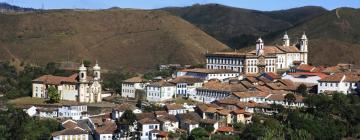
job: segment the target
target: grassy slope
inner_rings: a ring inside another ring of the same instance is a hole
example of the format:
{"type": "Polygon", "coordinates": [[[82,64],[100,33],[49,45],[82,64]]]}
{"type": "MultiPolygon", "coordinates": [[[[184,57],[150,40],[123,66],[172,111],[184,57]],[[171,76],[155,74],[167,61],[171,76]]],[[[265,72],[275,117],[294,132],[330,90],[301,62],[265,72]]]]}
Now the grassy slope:
{"type": "Polygon", "coordinates": [[[207,51],[215,51],[227,49],[227,47],[187,22],[177,17],[161,11],[127,10],[84,11],[76,11],[64,10],[62,11],[49,11],[42,13],[10,14],[0,15],[0,59],[2,60],[14,57],[29,62],[39,64],[44,64],[50,61],[65,61],[69,56],[70,60],[79,61],[82,59],[99,60],[100,64],[106,68],[115,70],[120,69],[125,69],[139,71],[143,71],[153,67],[157,64],[168,63],[199,63],[204,62],[203,54],[207,51]]]}

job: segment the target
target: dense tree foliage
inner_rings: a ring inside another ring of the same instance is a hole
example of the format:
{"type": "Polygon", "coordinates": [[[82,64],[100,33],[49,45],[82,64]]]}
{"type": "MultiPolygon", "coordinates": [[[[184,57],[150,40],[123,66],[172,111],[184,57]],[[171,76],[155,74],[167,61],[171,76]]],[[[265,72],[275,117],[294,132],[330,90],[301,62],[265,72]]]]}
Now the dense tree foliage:
{"type": "Polygon", "coordinates": [[[58,68],[55,63],[49,63],[44,67],[40,67],[28,65],[24,66],[23,70],[18,70],[8,62],[4,62],[0,64],[0,86],[0,93],[4,93],[6,97],[11,99],[24,96],[30,96],[32,87],[31,85],[31,81],[36,78],[42,75],[48,74],[60,76],[68,76],[73,72],[58,69],[58,68]]]}
{"type": "Polygon", "coordinates": [[[339,93],[335,93],[331,96],[323,95],[309,95],[305,98],[305,102],[308,108],[296,109],[279,109],[279,113],[272,117],[255,114],[253,122],[245,127],[241,134],[242,139],[283,139],[296,140],[308,139],[324,140],[322,139],[333,140],[341,139],[345,137],[352,137],[358,139],[360,132],[359,125],[360,127],[360,103],[358,95],[346,95],[339,93]]]}
{"type": "Polygon", "coordinates": [[[9,139],[18,140],[47,140],[51,138],[51,133],[59,130],[59,124],[56,120],[46,119],[30,118],[25,112],[20,109],[17,109],[10,107],[6,110],[0,110],[0,140],[11,140],[9,139]]]}
{"type": "Polygon", "coordinates": [[[168,69],[166,70],[160,70],[152,71],[145,73],[143,77],[148,80],[151,80],[155,78],[156,77],[160,76],[164,78],[165,77],[171,77],[175,70],[173,69],[168,69]]]}
{"type": "Polygon", "coordinates": [[[301,84],[297,87],[296,91],[297,93],[303,95],[301,96],[306,96],[308,92],[307,90],[307,86],[305,84],[301,84]]]}
{"type": "Polygon", "coordinates": [[[58,103],[60,100],[60,95],[57,89],[58,88],[56,88],[52,86],[48,88],[49,103],[58,103]]]}
{"type": "Polygon", "coordinates": [[[116,91],[117,93],[121,93],[121,88],[123,80],[125,80],[134,76],[136,76],[132,73],[126,72],[110,72],[108,73],[104,73],[103,76],[103,87],[106,89],[108,89],[116,91]]]}

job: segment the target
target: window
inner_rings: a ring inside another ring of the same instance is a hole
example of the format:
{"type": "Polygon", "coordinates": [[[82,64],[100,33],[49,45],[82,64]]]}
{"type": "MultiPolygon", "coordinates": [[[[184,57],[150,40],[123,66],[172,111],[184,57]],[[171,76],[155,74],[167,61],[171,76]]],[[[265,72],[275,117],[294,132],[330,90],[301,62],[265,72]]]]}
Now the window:
{"type": "Polygon", "coordinates": [[[149,125],[149,129],[154,129],[154,126],[153,125],[149,125]]]}

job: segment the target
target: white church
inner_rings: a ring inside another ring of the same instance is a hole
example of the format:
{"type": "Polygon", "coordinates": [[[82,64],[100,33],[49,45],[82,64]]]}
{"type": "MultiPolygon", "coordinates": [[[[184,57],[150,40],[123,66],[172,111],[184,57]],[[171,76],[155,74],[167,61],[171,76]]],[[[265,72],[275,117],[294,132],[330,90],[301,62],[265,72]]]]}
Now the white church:
{"type": "Polygon", "coordinates": [[[246,53],[234,52],[218,52],[206,54],[206,65],[207,69],[227,69],[247,74],[254,74],[266,72],[275,72],[278,70],[286,70],[291,68],[295,64],[308,64],[308,40],[304,32],[297,44],[290,44],[290,39],[286,32],[282,39],[282,45],[269,46],[265,46],[263,41],[260,37],[256,43],[256,49],[252,51],[246,53]]]}
{"type": "Polygon", "coordinates": [[[56,87],[60,95],[60,100],[68,100],[80,102],[85,102],[89,103],[96,102],[101,102],[102,100],[101,94],[102,94],[101,80],[100,73],[101,69],[97,63],[92,69],[93,71],[92,77],[87,75],[87,69],[83,64],[78,68],[79,72],[68,77],[57,76],[49,75],[44,75],[39,77],[32,81],[32,97],[37,98],[43,98],[47,99],[48,97],[47,89],[51,86],[56,87]]]}

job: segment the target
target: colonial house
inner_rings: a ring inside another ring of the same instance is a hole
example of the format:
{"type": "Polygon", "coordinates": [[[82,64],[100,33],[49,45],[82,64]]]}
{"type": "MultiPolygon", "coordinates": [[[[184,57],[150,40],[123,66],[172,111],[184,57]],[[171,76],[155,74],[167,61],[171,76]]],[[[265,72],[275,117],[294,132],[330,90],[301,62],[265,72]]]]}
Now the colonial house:
{"type": "Polygon", "coordinates": [[[177,104],[167,104],[165,107],[165,108],[168,113],[168,114],[173,115],[182,114],[187,112],[187,110],[183,105],[177,104]]]}
{"type": "Polygon", "coordinates": [[[234,78],[239,76],[240,75],[239,72],[231,70],[223,69],[208,69],[200,68],[196,68],[194,69],[185,69],[177,72],[177,77],[182,76],[189,76],[197,78],[199,78],[206,81],[209,80],[213,79],[217,79],[221,81],[223,81],[230,78],[234,78]]]}
{"type": "Polygon", "coordinates": [[[160,129],[160,122],[155,119],[151,118],[145,118],[143,119],[138,121],[138,131],[140,134],[140,139],[143,140],[149,140],[149,137],[151,137],[150,131],[155,130],[153,129],[158,130],[160,129]]]}
{"type": "Polygon", "coordinates": [[[58,91],[60,95],[60,100],[68,100],[82,102],[102,102],[101,90],[102,92],[101,84],[100,71],[101,69],[97,63],[93,68],[93,75],[88,77],[87,72],[87,68],[82,64],[79,68],[79,74],[74,74],[68,77],[57,76],[49,75],[44,75],[37,78],[32,81],[32,97],[37,98],[45,98],[45,99],[49,98],[47,89],[50,87],[55,87],[58,91]]]}
{"type": "Polygon", "coordinates": [[[69,119],[70,120],[65,120],[65,121],[61,123],[61,125],[63,129],[60,131],[53,132],[51,135],[52,135],[53,140],[74,139],[88,140],[90,136],[89,134],[90,134],[89,130],[82,127],[76,121],[69,119]]]}
{"type": "Polygon", "coordinates": [[[146,86],[146,90],[147,100],[151,102],[156,102],[168,100],[172,99],[175,95],[176,89],[176,85],[167,81],[166,81],[163,80],[158,82],[152,83],[146,86]]]}
{"type": "Polygon", "coordinates": [[[127,103],[123,103],[121,104],[120,104],[116,106],[113,108],[112,109],[111,118],[114,120],[119,119],[123,114],[126,110],[130,110],[135,114],[142,113],[142,111],[134,106],[134,105],[127,103]]]}
{"type": "Polygon", "coordinates": [[[277,70],[288,69],[292,67],[295,62],[300,62],[306,64],[308,63],[307,55],[308,51],[308,40],[305,34],[299,39],[299,43],[294,45],[290,45],[290,38],[286,33],[283,37],[283,45],[268,46],[264,46],[263,39],[259,38],[256,43],[256,49],[247,53],[231,52],[218,52],[206,54],[206,65],[207,69],[224,69],[233,70],[242,73],[253,74],[257,73],[270,72],[276,72],[277,70]]]}
{"type": "Polygon", "coordinates": [[[181,129],[185,130],[189,133],[194,129],[199,127],[200,122],[202,119],[197,113],[193,112],[188,112],[190,113],[181,114],[177,114],[176,116],[179,121],[179,125],[181,129]]]}
{"type": "Polygon", "coordinates": [[[116,123],[113,121],[107,120],[100,124],[97,124],[94,135],[95,140],[113,140],[115,138],[117,127],[116,123]]]}
{"type": "Polygon", "coordinates": [[[124,80],[122,84],[121,96],[123,97],[127,97],[134,98],[136,97],[136,91],[138,90],[142,90],[144,91],[147,84],[148,84],[146,80],[143,78],[139,76],[135,77],[133,77],[129,79],[124,80]]]}
{"type": "Polygon", "coordinates": [[[311,84],[315,84],[317,85],[319,80],[329,75],[327,75],[323,73],[317,72],[316,73],[312,72],[295,72],[293,73],[287,73],[287,74],[282,76],[281,79],[287,79],[295,83],[311,84]]]}
{"type": "Polygon", "coordinates": [[[287,107],[289,106],[294,107],[304,107],[305,105],[303,101],[303,97],[298,95],[295,95],[295,99],[296,98],[294,102],[290,102],[286,101],[285,96],[287,95],[285,94],[271,94],[267,99],[266,97],[266,102],[269,104],[276,104],[281,105],[287,107]]]}
{"type": "Polygon", "coordinates": [[[87,115],[87,105],[74,105],[70,106],[71,105],[67,106],[62,106],[62,107],[58,109],[58,117],[61,118],[71,118],[75,120],[78,120],[82,118],[82,117],[86,117],[87,115]]]}
{"type": "Polygon", "coordinates": [[[174,116],[176,115],[162,115],[164,116],[157,117],[157,119],[160,123],[160,130],[168,132],[176,132],[177,128],[178,130],[179,124],[179,123],[176,117],[174,116]]]}
{"type": "Polygon", "coordinates": [[[196,88],[201,87],[202,87],[203,80],[202,79],[188,76],[180,76],[168,82],[175,84],[176,86],[176,93],[177,95],[181,95],[185,97],[194,96],[196,92],[196,88]]]}
{"type": "Polygon", "coordinates": [[[232,92],[236,92],[245,91],[248,89],[245,86],[240,83],[223,83],[213,80],[215,81],[210,81],[206,83],[204,83],[203,87],[199,88],[196,89],[196,96],[191,99],[201,102],[208,103],[220,99],[225,98],[231,95],[232,92]]]}
{"type": "Polygon", "coordinates": [[[360,83],[360,77],[358,73],[356,72],[352,72],[348,73],[339,73],[328,76],[319,80],[318,87],[318,93],[336,92],[340,92],[346,94],[352,93],[356,91],[358,91],[360,83]]]}

